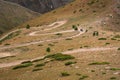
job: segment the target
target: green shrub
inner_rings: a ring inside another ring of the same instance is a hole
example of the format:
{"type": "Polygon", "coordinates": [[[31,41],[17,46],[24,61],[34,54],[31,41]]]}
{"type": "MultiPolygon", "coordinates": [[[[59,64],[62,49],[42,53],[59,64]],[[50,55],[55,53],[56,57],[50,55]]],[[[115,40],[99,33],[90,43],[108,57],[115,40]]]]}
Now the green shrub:
{"type": "Polygon", "coordinates": [[[30,29],[30,25],[28,25],[30,24],[26,25],[26,29],[30,29]]]}
{"type": "Polygon", "coordinates": [[[54,44],[48,44],[48,46],[54,46],[54,44]]]}
{"type": "Polygon", "coordinates": [[[11,45],[9,43],[5,43],[7,44],[3,44],[6,46],[11,45]]]}
{"type": "Polygon", "coordinates": [[[120,50],[120,48],[117,49],[120,50]]]}
{"type": "Polygon", "coordinates": [[[108,40],[105,38],[100,38],[97,40],[108,40]]]}
{"type": "Polygon", "coordinates": [[[61,75],[62,77],[69,76],[70,76],[70,74],[66,72],[62,72],[61,75]]]}
{"type": "Polygon", "coordinates": [[[31,61],[34,62],[38,62],[44,60],[44,58],[40,59],[38,59],[31,61]]]}
{"type": "Polygon", "coordinates": [[[98,36],[99,34],[99,32],[98,31],[94,31],[93,34],[93,36],[98,36]]]}
{"type": "Polygon", "coordinates": [[[102,65],[111,64],[108,62],[94,62],[92,63],[88,64],[90,65],[102,65]]]}
{"type": "Polygon", "coordinates": [[[74,25],[71,27],[75,30],[79,30],[78,29],[76,25],[74,25]]]}
{"type": "Polygon", "coordinates": [[[81,74],[80,73],[76,73],[77,76],[81,76],[81,74]]]}
{"type": "Polygon", "coordinates": [[[95,72],[95,70],[91,70],[91,72],[95,72]]]}
{"type": "Polygon", "coordinates": [[[52,51],[51,50],[49,46],[46,50],[48,52],[52,51]]]}
{"type": "Polygon", "coordinates": [[[106,72],[102,72],[103,75],[107,73],[106,72]]]}
{"type": "Polygon", "coordinates": [[[115,38],[120,38],[120,35],[116,35],[116,36],[113,37],[115,38]]]}
{"type": "Polygon", "coordinates": [[[82,80],[89,77],[90,76],[84,75],[80,77],[79,80],[82,80]]]}
{"type": "Polygon", "coordinates": [[[4,38],[0,40],[0,43],[6,40],[13,38],[17,36],[21,33],[21,31],[17,31],[9,34],[4,38]]]}
{"type": "Polygon", "coordinates": [[[31,61],[25,61],[20,64],[32,63],[31,61]]]}
{"type": "Polygon", "coordinates": [[[111,68],[109,69],[115,71],[120,70],[120,68],[111,68]]]}
{"type": "Polygon", "coordinates": [[[67,50],[69,50],[70,51],[74,49],[72,48],[71,48],[67,50]]]}
{"type": "Polygon", "coordinates": [[[115,38],[111,38],[111,40],[117,40],[115,38]]]}
{"type": "Polygon", "coordinates": [[[68,38],[65,40],[72,40],[72,38],[68,38]]]}
{"type": "Polygon", "coordinates": [[[109,79],[114,80],[116,79],[116,77],[112,77],[109,79]]]}
{"type": "Polygon", "coordinates": [[[38,69],[34,69],[32,70],[33,72],[43,70],[42,68],[38,69]]]}
{"type": "Polygon", "coordinates": [[[28,67],[34,65],[31,63],[24,63],[26,64],[22,64],[14,67],[13,70],[19,69],[22,68],[28,67]]]}
{"type": "Polygon", "coordinates": [[[40,67],[45,66],[45,63],[43,63],[35,65],[35,67],[40,67]]]}
{"type": "Polygon", "coordinates": [[[44,58],[52,58],[56,60],[61,61],[68,60],[76,58],[70,55],[58,53],[56,54],[48,55],[44,58]]]}
{"type": "Polygon", "coordinates": [[[62,33],[57,33],[56,35],[62,36],[62,33]]]}
{"type": "Polygon", "coordinates": [[[95,3],[94,0],[91,0],[93,1],[86,3],[89,5],[93,5],[95,3]]]}
{"type": "Polygon", "coordinates": [[[106,43],[106,45],[109,45],[111,43],[106,43]]]}
{"type": "Polygon", "coordinates": [[[75,62],[74,62],[68,61],[70,62],[66,62],[65,64],[66,66],[77,63],[75,62]]]}

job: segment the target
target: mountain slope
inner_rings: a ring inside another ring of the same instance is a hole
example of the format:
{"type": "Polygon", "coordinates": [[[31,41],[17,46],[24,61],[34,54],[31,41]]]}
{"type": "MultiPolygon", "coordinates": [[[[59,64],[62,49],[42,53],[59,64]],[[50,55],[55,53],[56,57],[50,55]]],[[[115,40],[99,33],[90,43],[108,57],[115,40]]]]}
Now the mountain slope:
{"type": "Polygon", "coordinates": [[[38,13],[34,12],[23,7],[19,6],[16,4],[15,4],[8,2],[0,0],[0,33],[6,32],[7,31],[11,29],[16,26],[17,26],[22,23],[33,18],[34,18],[39,15],[38,13]]]}
{"type": "Polygon", "coordinates": [[[59,7],[62,6],[67,3],[71,2],[73,0],[4,0],[7,1],[13,2],[19,4],[20,4],[20,5],[30,9],[36,12],[44,13],[59,7]]]}
{"type": "Polygon", "coordinates": [[[120,0],[75,0],[74,2],[45,14],[37,18],[27,22],[22,25],[20,25],[18,29],[14,30],[0,38],[0,74],[0,80],[56,80],[120,80],[120,71],[119,73],[120,67],[120,27],[119,23],[120,15],[119,2],[120,0]],[[26,25],[28,25],[32,26],[28,29],[26,29],[26,25]]]}
{"type": "Polygon", "coordinates": [[[119,31],[120,29],[119,25],[120,21],[120,11],[119,11],[120,9],[119,4],[120,6],[119,0],[109,0],[111,1],[105,0],[82,0],[78,1],[80,0],[75,0],[74,2],[70,3],[70,4],[53,11],[42,16],[27,23],[28,24],[30,24],[34,26],[39,25],[43,25],[41,24],[47,23],[60,19],[67,19],[71,20],[73,18],[78,21],[83,21],[78,23],[86,22],[91,21],[92,21],[92,22],[97,20],[101,22],[100,23],[99,26],[104,29],[111,30],[119,31]]]}

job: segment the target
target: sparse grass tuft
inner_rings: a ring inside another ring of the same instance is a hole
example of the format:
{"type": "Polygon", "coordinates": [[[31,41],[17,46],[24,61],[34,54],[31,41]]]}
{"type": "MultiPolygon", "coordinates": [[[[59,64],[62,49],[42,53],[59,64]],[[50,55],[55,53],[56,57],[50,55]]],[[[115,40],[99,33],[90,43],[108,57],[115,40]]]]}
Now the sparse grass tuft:
{"type": "Polygon", "coordinates": [[[52,51],[51,50],[49,46],[46,50],[48,52],[52,51]]]}
{"type": "Polygon", "coordinates": [[[117,78],[115,77],[111,77],[110,80],[115,80],[117,78]]]}
{"type": "Polygon", "coordinates": [[[104,44],[109,45],[111,43],[106,43],[104,44]]]}
{"type": "Polygon", "coordinates": [[[100,38],[97,40],[108,40],[105,38],[100,38]]]}
{"type": "Polygon", "coordinates": [[[45,66],[45,63],[43,63],[35,65],[35,67],[40,67],[45,66]]]}
{"type": "Polygon", "coordinates": [[[61,75],[62,77],[69,76],[71,75],[67,72],[61,72],[61,75]]]}
{"type": "Polygon", "coordinates": [[[22,64],[14,67],[13,70],[24,68],[34,65],[31,63],[24,63],[26,64],[22,64]]]}
{"type": "Polygon", "coordinates": [[[57,35],[62,36],[62,33],[56,33],[58,34],[54,34],[57,35]]]}
{"type": "Polygon", "coordinates": [[[9,39],[13,38],[17,36],[21,33],[21,31],[17,31],[15,32],[14,32],[10,34],[1,40],[0,39],[0,43],[9,39]]]}
{"type": "Polygon", "coordinates": [[[72,27],[75,31],[78,30],[77,26],[76,25],[72,25],[72,27]]]}
{"type": "Polygon", "coordinates": [[[112,38],[110,39],[112,40],[116,40],[118,39],[112,38]]]}
{"type": "Polygon", "coordinates": [[[30,25],[28,23],[26,26],[26,29],[30,29],[30,25]]]}
{"type": "Polygon", "coordinates": [[[120,68],[111,68],[109,69],[115,71],[120,70],[120,68]]]}
{"type": "Polygon", "coordinates": [[[76,58],[70,55],[58,53],[56,54],[48,55],[44,58],[52,58],[59,61],[63,61],[68,60],[76,58]]]}
{"type": "Polygon", "coordinates": [[[120,48],[117,49],[120,50],[120,48]]]}
{"type": "Polygon", "coordinates": [[[38,59],[31,61],[34,62],[38,62],[44,60],[44,58],[42,59],[38,59]]]}
{"type": "Polygon", "coordinates": [[[111,63],[108,62],[94,62],[92,63],[88,64],[90,65],[106,65],[111,63]]]}
{"type": "Polygon", "coordinates": [[[32,63],[31,61],[25,61],[20,64],[32,63]]]}
{"type": "Polygon", "coordinates": [[[72,40],[72,38],[68,38],[65,40],[72,40]]]}
{"type": "Polygon", "coordinates": [[[65,65],[68,66],[72,64],[75,64],[77,62],[73,62],[69,61],[70,62],[66,62],[65,65]]]}
{"type": "Polygon", "coordinates": [[[116,36],[113,37],[115,38],[120,38],[120,35],[116,35],[116,36]]]}
{"type": "Polygon", "coordinates": [[[43,70],[44,69],[40,68],[38,69],[33,69],[32,72],[43,70]]]}
{"type": "Polygon", "coordinates": [[[90,76],[84,75],[80,77],[79,80],[82,80],[89,77],[90,76]]]}

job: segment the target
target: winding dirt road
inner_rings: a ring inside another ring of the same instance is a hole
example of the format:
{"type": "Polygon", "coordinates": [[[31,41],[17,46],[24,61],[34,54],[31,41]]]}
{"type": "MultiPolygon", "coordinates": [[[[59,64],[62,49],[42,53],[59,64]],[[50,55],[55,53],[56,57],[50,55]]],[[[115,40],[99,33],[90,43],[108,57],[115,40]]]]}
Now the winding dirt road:
{"type": "MultiPolygon", "coordinates": [[[[87,31],[83,29],[83,31],[79,31],[78,29],[78,34],[76,35],[63,38],[52,39],[48,40],[40,41],[42,40],[38,41],[32,42],[21,44],[17,44],[8,46],[4,46],[0,47],[0,50],[4,49],[13,48],[25,46],[29,46],[29,45],[41,43],[46,42],[56,41],[59,40],[57,41],[69,38],[73,38],[78,37],[82,34],[83,34],[87,31]]],[[[99,47],[101,48],[97,47],[99,48],[91,48],[77,49],[69,51],[62,52],[60,53],[66,54],[70,54],[83,52],[87,52],[90,51],[88,52],[95,51],[101,51],[112,50],[116,50],[119,48],[117,47],[110,47],[104,48],[106,47],[99,47]]],[[[10,67],[13,66],[18,65],[25,61],[31,61],[39,59],[44,58],[44,56],[40,57],[39,57],[32,59],[21,60],[13,62],[7,63],[0,63],[0,68],[10,67]]],[[[50,33],[41,34],[37,34],[41,31],[36,31],[29,34],[29,36],[34,36],[47,35],[51,34],[64,33],[73,32],[76,30],[65,30],[67,31],[62,31],[50,33]]],[[[51,30],[55,28],[59,27],[66,23],[68,21],[64,20],[66,21],[59,21],[54,23],[50,25],[47,26],[51,28],[48,29],[44,29],[44,31],[47,30],[51,30]]],[[[2,38],[0,39],[2,39],[11,33],[13,32],[10,32],[10,33],[6,35],[2,38]]]]}
{"type": "MultiPolygon", "coordinates": [[[[98,48],[90,48],[86,49],[88,48],[82,49],[74,49],[76,50],[62,52],[62,54],[70,54],[83,52],[87,52],[98,51],[102,51],[113,50],[117,50],[118,48],[119,47],[114,47],[108,48],[110,47],[106,48],[104,47],[100,47],[98,48]]],[[[29,61],[34,61],[35,60],[44,58],[46,56],[41,56],[43,57],[39,57],[32,59],[21,60],[13,62],[7,63],[0,63],[0,68],[2,68],[9,67],[21,64],[22,62],[29,61]]]]}
{"type": "MultiPolygon", "coordinates": [[[[27,46],[35,44],[37,44],[45,42],[57,41],[69,38],[74,38],[79,36],[84,33],[85,33],[85,30],[81,31],[83,32],[79,31],[77,32],[80,32],[76,35],[62,38],[52,39],[46,40],[40,41],[42,40],[31,42],[20,44],[16,44],[8,46],[4,46],[0,47],[0,50],[4,49],[13,48],[20,47],[27,46]]],[[[76,30],[67,30],[65,31],[61,31],[52,33],[42,34],[38,34],[36,33],[41,32],[39,31],[33,32],[29,34],[29,36],[33,36],[46,35],[52,34],[61,33],[73,32],[76,30]]],[[[58,25],[54,25],[56,26],[49,28],[51,29],[45,29],[44,31],[53,29],[61,26],[66,23],[66,19],[65,21],[61,21],[53,23],[55,24],[59,24],[58,25]]],[[[51,25],[49,26],[52,26],[54,24],[51,25]]]]}

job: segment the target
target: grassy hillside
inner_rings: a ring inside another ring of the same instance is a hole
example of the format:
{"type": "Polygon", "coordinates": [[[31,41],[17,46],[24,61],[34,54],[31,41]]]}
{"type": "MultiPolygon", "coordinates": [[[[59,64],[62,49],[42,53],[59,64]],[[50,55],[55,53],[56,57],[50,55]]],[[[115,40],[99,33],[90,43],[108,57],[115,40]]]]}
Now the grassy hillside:
{"type": "Polygon", "coordinates": [[[46,22],[46,24],[52,22],[56,20],[62,19],[66,19],[79,21],[79,23],[81,23],[87,21],[92,21],[99,20],[101,25],[103,26],[100,26],[104,29],[118,31],[120,30],[119,24],[120,22],[120,16],[119,12],[120,14],[119,8],[120,10],[119,1],[120,0],[108,0],[110,1],[106,0],[76,0],[71,3],[56,10],[50,12],[35,19],[31,21],[24,24],[23,26],[26,26],[24,25],[29,24],[33,26],[45,24],[46,22]]]}
{"type": "Polygon", "coordinates": [[[4,1],[0,0],[0,33],[1,33],[5,32],[11,29],[16,26],[17,26],[22,23],[28,20],[32,19],[37,16],[39,15],[39,14],[25,8],[20,6],[19,5],[4,1]]]}
{"type": "Polygon", "coordinates": [[[4,36],[0,39],[0,76],[0,80],[120,80],[120,30],[119,20],[120,22],[119,2],[120,0],[75,0],[75,1],[67,5],[55,10],[45,14],[33,20],[26,22],[18,27],[22,29],[17,29],[4,36]]]}

